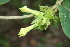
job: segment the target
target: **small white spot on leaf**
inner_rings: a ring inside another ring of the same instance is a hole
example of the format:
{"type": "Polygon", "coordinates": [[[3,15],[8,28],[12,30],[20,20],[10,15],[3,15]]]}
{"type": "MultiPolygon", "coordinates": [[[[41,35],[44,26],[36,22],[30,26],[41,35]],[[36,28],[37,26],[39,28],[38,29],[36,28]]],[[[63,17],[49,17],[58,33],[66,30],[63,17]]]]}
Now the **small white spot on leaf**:
{"type": "Polygon", "coordinates": [[[66,17],[66,16],[65,15],[65,17],[66,17]]]}

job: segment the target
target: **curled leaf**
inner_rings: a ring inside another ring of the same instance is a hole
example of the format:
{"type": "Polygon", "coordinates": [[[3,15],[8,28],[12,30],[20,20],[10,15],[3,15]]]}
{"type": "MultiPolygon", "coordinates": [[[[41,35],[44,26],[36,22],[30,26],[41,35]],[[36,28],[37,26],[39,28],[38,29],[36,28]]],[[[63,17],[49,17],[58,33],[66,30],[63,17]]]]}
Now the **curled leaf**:
{"type": "Polygon", "coordinates": [[[25,36],[27,33],[28,32],[34,28],[35,26],[36,25],[32,25],[30,26],[25,28],[21,28],[19,34],[17,35],[21,35],[18,37],[25,36]]]}
{"type": "Polygon", "coordinates": [[[35,15],[35,17],[41,16],[45,13],[43,13],[39,11],[33,10],[26,7],[28,6],[23,6],[25,7],[19,8],[22,12],[33,13],[31,14],[35,15]]]}

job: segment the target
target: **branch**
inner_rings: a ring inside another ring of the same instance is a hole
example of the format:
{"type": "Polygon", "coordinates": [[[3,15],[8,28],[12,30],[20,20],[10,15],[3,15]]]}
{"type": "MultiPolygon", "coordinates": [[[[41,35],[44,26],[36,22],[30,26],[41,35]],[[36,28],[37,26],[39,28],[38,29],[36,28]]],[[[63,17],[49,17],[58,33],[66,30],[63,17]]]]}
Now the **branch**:
{"type": "Polygon", "coordinates": [[[29,18],[34,16],[31,14],[30,15],[26,15],[20,16],[0,16],[0,19],[18,19],[29,18]]]}

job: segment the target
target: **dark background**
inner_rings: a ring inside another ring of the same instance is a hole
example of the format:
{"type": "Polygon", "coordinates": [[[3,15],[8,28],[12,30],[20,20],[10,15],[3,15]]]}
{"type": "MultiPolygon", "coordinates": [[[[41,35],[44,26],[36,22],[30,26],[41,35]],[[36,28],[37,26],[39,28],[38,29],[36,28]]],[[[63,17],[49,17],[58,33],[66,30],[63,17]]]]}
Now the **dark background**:
{"type": "MultiPolygon", "coordinates": [[[[33,17],[31,18],[24,19],[18,20],[20,19],[14,20],[0,20],[0,47],[70,47],[69,43],[70,45],[70,40],[67,38],[63,32],[62,28],[60,24],[60,23],[59,21],[56,25],[55,23],[56,26],[52,25],[49,26],[47,30],[41,30],[43,31],[37,30],[31,30],[31,31],[27,33],[27,35],[23,37],[19,37],[18,34],[21,28],[23,27],[23,28],[32,25],[30,24],[34,18],[33,17]]],[[[29,13],[23,13],[18,9],[24,6],[27,6],[32,9],[39,10],[39,5],[44,6],[48,5],[49,6],[53,6],[55,4],[56,0],[11,0],[11,1],[5,4],[1,5],[0,6],[0,15],[3,16],[20,16],[28,14],[29,13]]]]}

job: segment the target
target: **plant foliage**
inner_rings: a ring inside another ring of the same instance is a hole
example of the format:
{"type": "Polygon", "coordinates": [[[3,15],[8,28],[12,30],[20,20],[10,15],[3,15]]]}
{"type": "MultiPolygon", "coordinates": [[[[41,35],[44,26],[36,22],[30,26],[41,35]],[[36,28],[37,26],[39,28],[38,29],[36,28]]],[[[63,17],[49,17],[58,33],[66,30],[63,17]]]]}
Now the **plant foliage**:
{"type": "MultiPolygon", "coordinates": [[[[32,9],[27,8],[27,6],[24,6],[25,7],[19,8],[22,12],[28,12],[28,13],[32,13],[34,16],[35,17],[35,20],[32,21],[32,23],[31,23],[32,25],[28,27],[25,28],[23,28],[23,30],[22,31],[20,30],[19,34],[18,35],[20,35],[20,36],[25,36],[27,32],[29,32],[32,29],[35,28],[36,29],[44,30],[45,29],[46,30],[46,28],[48,28],[48,27],[53,21],[57,21],[55,19],[56,18],[53,7],[48,7],[48,6],[40,6],[40,11],[37,11],[37,10],[32,10],[32,9]],[[24,32],[26,32],[25,35],[24,35],[24,32]],[[23,32],[23,33],[22,32],[23,32]]],[[[22,29],[22,28],[21,28],[22,29]]]]}
{"type": "Polygon", "coordinates": [[[63,30],[66,35],[66,36],[70,38],[70,0],[65,0],[62,5],[58,5],[59,13],[61,23],[63,30]]]}
{"type": "Polygon", "coordinates": [[[0,0],[0,5],[4,4],[10,1],[11,0],[0,0]]]}

